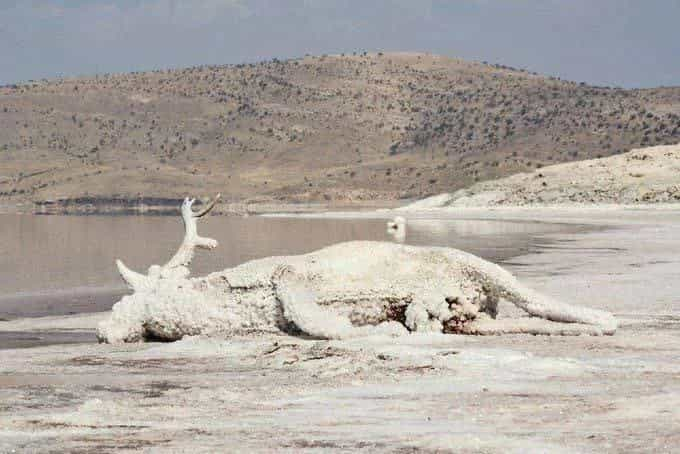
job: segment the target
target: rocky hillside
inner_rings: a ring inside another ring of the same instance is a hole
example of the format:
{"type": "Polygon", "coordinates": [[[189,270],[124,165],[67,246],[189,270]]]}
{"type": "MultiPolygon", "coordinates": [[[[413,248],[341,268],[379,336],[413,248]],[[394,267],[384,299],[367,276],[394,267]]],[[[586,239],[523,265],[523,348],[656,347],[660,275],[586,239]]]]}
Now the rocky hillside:
{"type": "Polygon", "coordinates": [[[680,88],[629,90],[595,87],[549,78],[510,68],[422,54],[363,54],[317,57],[234,66],[208,66],[174,70],[35,82],[0,88],[0,206],[59,200],[127,203],[141,198],[167,203],[188,193],[203,195],[221,191],[230,201],[368,203],[423,197],[558,162],[573,161],[621,153],[640,146],[680,142],[680,88]]]}
{"type": "Polygon", "coordinates": [[[680,144],[637,149],[617,156],[549,166],[527,173],[523,173],[496,180],[477,183],[468,188],[427,198],[404,207],[406,209],[424,209],[445,207],[516,206],[534,205],[633,204],[666,203],[680,203],[680,144]]]}

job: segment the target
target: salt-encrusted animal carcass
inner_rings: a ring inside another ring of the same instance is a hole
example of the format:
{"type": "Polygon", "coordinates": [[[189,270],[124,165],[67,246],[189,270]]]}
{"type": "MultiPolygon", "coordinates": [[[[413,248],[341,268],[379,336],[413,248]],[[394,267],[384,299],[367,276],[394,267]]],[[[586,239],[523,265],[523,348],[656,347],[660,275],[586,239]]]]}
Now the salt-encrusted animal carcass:
{"type": "Polygon", "coordinates": [[[120,274],[134,292],[115,304],[109,318],[100,324],[97,335],[101,341],[113,343],[179,339],[187,335],[229,335],[249,332],[280,331],[319,338],[336,339],[375,334],[400,335],[415,331],[474,334],[526,333],[541,334],[613,334],[618,326],[615,318],[607,312],[563,304],[524,286],[514,276],[499,266],[468,253],[449,248],[412,246],[387,242],[356,241],[337,244],[305,255],[273,257],[256,260],[202,277],[190,278],[188,268],[196,248],[212,249],[217,246],[216,240],[200,237],[197,232],[197,220],[209,212],[216,200],[199,212],[192,211],[193,200],[185,199],[181,209],[185,230],[184,240],[171,260],[163,266],[152,265],[145,276],[130,270],[120,261],[116,261],[120,274]],[[497,320],[497,303],[502,298],[513,303],[532,316],[497,320]]]}

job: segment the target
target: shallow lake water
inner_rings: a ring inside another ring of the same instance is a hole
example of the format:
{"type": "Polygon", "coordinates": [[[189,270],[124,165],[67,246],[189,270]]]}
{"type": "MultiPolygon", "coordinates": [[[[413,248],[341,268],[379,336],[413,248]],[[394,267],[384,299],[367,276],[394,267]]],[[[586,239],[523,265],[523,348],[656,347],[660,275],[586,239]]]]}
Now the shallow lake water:
{"type": "MultiPolygon", "coordinates": [[[[0,215],[0,318],[6,319],[107,310],[126,290],[116,271],[114,260],[119,257],[132,269],[143,272],[152,264],[165,263],[175,251],[184,233],[180,217],[150,216],[58,216],[0,215]]],[[[213,251],[199,251],[191,268],[193,275],[199,275],[233,266],[246,261],[271,255],[285,255],[305,253],[342,241],[357,240],[373,240],[390,241],[384,219],[318,219],[274,217],[227,217],[211,216],[202,221],[199,227],[201,235],[218,239],[219,247],[213,251]]],[[[499,263],[529,251],[543,241],[543,234],[574,231],[580,227],[564,224],[486,220],[420,220],[409,220],[405,242],[409,244],[447,246],[458,248],[499,263]]]]}

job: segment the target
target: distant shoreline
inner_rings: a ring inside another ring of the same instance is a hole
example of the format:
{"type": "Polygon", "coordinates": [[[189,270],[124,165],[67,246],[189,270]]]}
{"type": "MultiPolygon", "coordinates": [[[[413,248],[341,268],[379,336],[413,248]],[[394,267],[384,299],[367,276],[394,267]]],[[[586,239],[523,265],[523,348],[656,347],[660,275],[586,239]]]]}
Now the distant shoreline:
{"type": "MultiPolygon", "coordinates": [[[[646,210],[653,211],[680,210],[680,202],[660,203],[651,202],[626,204],[606,203],[574,203],[530,205],[450,206],[420,207],[408,207],[408,201],[385,201],[372,204],[269,203],[230,203],[216,206],[212,214],[219,216],[294,216],[333,217],[373,217],[386,218],[394,215],[415,214],[426,214],[435,215],[490,211],[532,212],[536,210],[559,211],[597,211],[646,210]]],[[[153,205],[93,203],[74,203],[71,199],[67,202],[38,205],[30,209],[22,205],[0,206],[0,215],[10,215],[14,214],[44,216],[178,216],[180,212],[181,199],[177,199],[177,205],[163,204],[153,205]]]]}
{"type": "MultiPolygon", "coordinates": [[[[0,214],[59,215],[125,215],[176,216],[180,214],[180,208],[183,199],[177,198],[143,197],[139,198],[97,197],[78,197],[52,200],[47,200],[24,204],[0,205],[0,214]]],[[[283,202],[279,203],[269,202],[237,202],[218,204],[212,214],[231,216],[241,216],[280,213],[316,213],[340,211],[355,211],[360,212],[384,209],[394,209],[410,201],[398,200],[387,200],[362,203],[309,203],[283,202]]],[[[199,206],[203,203],[198,199],[195,206],[199,206]]]]}

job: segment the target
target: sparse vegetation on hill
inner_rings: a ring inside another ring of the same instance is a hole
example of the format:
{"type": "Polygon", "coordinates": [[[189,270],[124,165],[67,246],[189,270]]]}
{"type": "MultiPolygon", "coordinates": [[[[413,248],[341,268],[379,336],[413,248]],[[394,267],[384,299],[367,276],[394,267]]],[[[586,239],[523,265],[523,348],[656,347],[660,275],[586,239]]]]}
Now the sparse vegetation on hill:
{"type": "Polygon", "coordinates": [[[464,187],[478,181],[538,168],[547,164],[585,159],[622,153],[636,147],[680,142],[680,88],[629,90],[587,86],[503,67],[422,54],[364,54],[356,55],[309,57],[300,60],[272,61],[249,65],[215,66],[37,82],[0,88],[0,204],[86,197],[90,200],[113,198],[166,197],[222,192],[230,200],[345,203],[416,198],[464,187]]]}

